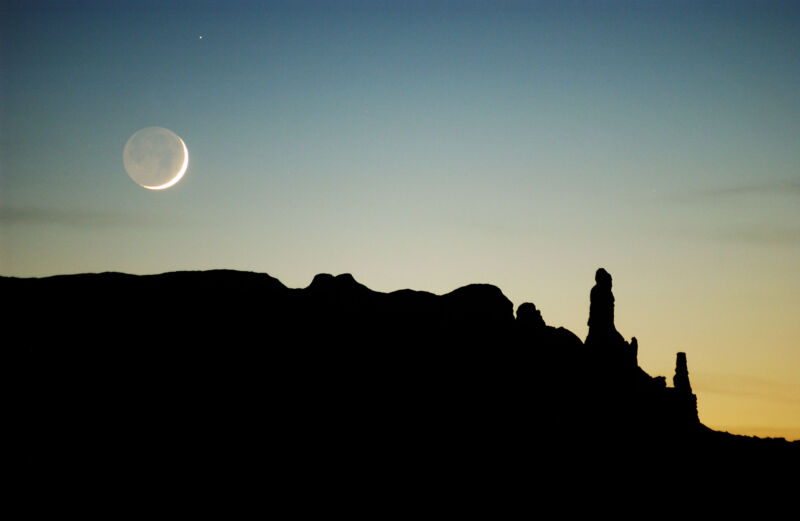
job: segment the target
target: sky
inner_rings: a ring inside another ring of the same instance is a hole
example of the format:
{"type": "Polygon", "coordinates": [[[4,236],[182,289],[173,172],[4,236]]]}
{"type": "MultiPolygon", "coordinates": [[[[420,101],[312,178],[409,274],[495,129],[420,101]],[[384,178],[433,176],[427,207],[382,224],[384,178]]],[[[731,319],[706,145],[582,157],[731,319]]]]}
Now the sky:
{"type": "Polygon", "coordinates": [[[111,271],[141,274],[222,268],[267,272],[290,287],[306,287],[317,273],[348,273],[377,292],[413,288],[441,294],[473,282],[496,284],[515,304],[534,302],[549,325],[565,326],[584,339],[595,269],[603,267],[613,275],[618,331],[639,341],[639,364],[650,374],[673,378],[676,352],[685,351],[702,423],[735,433],[800,439],[800,6],[797,2],[557,1],[363,1],[221,2],[199,1],[1,2],[0,19],[0,275],[26,277],[111,271]],[[121,155],[126,142],[138,129],[162,126],[181,136],[189,151],[189,170],[175,187],[156,192],[138,187],[125,172],[121,155]]]}

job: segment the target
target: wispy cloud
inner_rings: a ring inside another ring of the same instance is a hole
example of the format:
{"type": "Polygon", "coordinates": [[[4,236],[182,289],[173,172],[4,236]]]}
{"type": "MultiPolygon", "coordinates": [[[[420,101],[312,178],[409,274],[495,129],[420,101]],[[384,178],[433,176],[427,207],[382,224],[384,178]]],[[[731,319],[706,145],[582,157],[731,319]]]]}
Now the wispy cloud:
{"type": "Polygon", "coordinates": [[[676,220],[684,222],[673,228],[681,235],[706,241],[711,240],[719,242],[746,244],[757,246],[800,246],[800,221],[792,218],[794,210],[800,202],[800,180],[775,180],[756,183],[707,188],[689,189],[674,193],[661,200],[671,205],[677,203],[682,215],[676,220]],[[686,215],[696,216],[694,222],[687,224],[686,215]]]}
{"type": "Polygon", "coordinates": [[[800,180],[774,180],[756,183],[700,188],[689,188],[666,195],[667,199],[676,202],[707,202],[713,200],[723,200],[751,196],[795,196],[800,197],[800,180]]]}
{"type": "Polygon", "coordinates": [[[783,246],[800,245],[800,226],[784,226],[768,224],[761,224],[744,227],[741,227],[712,231],[708,234],[716,240],[728,242],[737,242],[763,246],[783,246]]]}
{"type": "Polygon", "coordinates": [[[789,384],[746,375],[714,373],[698,373],[694,379],[693,384],[694,390],[698,392],[720,394],[741,397],[748,397],[773,401],[789,402],[800,406],[800,384],[789,384]]]}
{"type": "Polygon", "coordinates": [[[138,226],[152,224],[158,222],[154,217],[117,211],[103,210],[94,211],[74,208],[46,208],[33,206],[11,207],[0,207],[0,224],[7,225],[60,225],[74,227],[138,226]]]}
{"type": "MultiPolygon", "coordinates": [[[[778,403],[789,410],[800,410],[800,384],[794,383],[779,382],[753,376],[738,374],[710,373],[699,372],[694,374],[692,381],[694,391],[699,394],[715,394],[733,397],[738,400],[743,398],[747,398],[767,402],[778,403]]],[[[797,418],[787,417],[784,425],[761,426],[753,425],[708,424],[711,428],[727,431],[735,434],[764,436],[769,437],[784,437],[788,439],[800,439],[800,428],[797,428],[797,418]]]]}
{"type": "Polygon", "coordinates": [[[775,181],[742,185],[704,189],[699,189],[689,192],[696,197],[713,198],[717,198],[741,195],[746,195],[763,194],[767,195],[772,194],[795,195],[800,196],[800,181],[796,180],[784,180],[780,181],[775,181]]]}
{"type": "Polygon", "coordinates": [[[792,248],[800,246],[800,224],[794,225],[775,223],[761,223],[748,224],[732,223],[700,224],[668,227],[670,234],[695,241],[713,241],[718,243],[739,244],[757,247],[788,247],[792,248]]]}

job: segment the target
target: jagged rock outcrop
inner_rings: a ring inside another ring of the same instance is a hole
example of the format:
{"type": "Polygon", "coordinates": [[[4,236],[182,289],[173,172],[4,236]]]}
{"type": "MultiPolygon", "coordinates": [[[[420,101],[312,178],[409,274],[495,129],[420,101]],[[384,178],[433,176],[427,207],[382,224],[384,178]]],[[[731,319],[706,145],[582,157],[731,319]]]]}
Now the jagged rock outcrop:
{"type": "Polygon", "coordinates": [[[531,345],[535,347],[540,346],[546,349],[545,353],[538,352],[538,356],[559,356],[563,358],[578,357],[583,354],[583,344],[579,338],[570,331],[562,327],[556,328],[546,324],[540,312],[533,303],[527,302],[520,305],[517,310],[515,323],[516,335],[523,346],[531,345]]]}
{"type": "Polygon", "coordinates": [[[546,327],[545,321],[543,319],[540,312],[533,303],[527,302],[520,305],[517,310],[516,317],[516,325],[521,334],[526,335],[530,335],[533,337],[540,337],[546,327]]]}
{"type": "Polygon", "coordinates": [[[697,415],[696,398],[689,385],[685,354],[679,353],[674,388],[666,388],[666,379],[662,376],[652,377],[638,365],[638,340],[634,336],[628,343],[618,331],[614,323],[614,302],[611,275],[601,267],[595,274],[596,285],[590,291],[590,302],[589,333],[585,342],[586,350],[583,360],[591,364],[591,368],[585,367],[584,372],[588,381],[593,381],[600,397],[592,409],[603,408],[607,410],[606,416],[615,418],[615,423],[637,432],[667,432],[674,435],[694,432],[700,424],[697,415]],[[603,403],[607,398],[606,392],[616,397],[609,403],[603,403]],[[593,380],[600,374],[601,380],[593,380]]]}

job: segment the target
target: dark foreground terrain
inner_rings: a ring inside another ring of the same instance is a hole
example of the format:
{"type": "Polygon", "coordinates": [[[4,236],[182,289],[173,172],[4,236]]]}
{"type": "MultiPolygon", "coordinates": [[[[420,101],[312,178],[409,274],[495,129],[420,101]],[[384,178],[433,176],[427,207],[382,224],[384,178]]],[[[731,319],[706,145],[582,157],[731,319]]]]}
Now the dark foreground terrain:
{"type": "Polygon", "coordinates": [[[175,475],[278,475],[282,484],[308,480],[342,484],[354,473],[369,481],[453,482],[483,480],[556,470],[571,475],[596,460],[635,466],[643,476],[667,473],[693,465],[707,473],[756,466],[796,470],[800,457],[800,442],[735,436],[710,430],[699,422],[685,354],[677,354],[675,376],[651,377],[638,364],[636,339],[626,340],[615,330],[611,276],[601,269],[591,292],[590,331],[584,342],[566,329],[547,326],[532,303],[521,304],[515,315],[511,302],[493,285],[469,285],[442,296],[407,289],[386,294],[372,291],[349,276],[317,275],[307,289],[291,289],[266,274],[229,271],[182,272],[145,276],[105,273],[30,279],[0,278],[0,291],[10,308],[4,316],[5,342],[23,352],[23,455],[34,473],[64,472],[160,479],[175,475]]]}

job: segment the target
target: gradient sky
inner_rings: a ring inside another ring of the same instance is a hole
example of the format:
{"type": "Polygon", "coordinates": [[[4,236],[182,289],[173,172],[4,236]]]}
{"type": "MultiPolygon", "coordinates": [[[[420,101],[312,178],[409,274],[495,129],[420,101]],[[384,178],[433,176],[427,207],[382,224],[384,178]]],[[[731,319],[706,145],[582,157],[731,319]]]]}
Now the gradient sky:
{"type": "Polygon", "coordinates": [[[625,337],[638,336],[640,365],[652,375],[673,376],[676,351],[685,351],[703,423],[739,433],[800,438],[800,6],[797,2],[501,2],[303,2],[135,2],[0,1],[0,274],[18,276],[111,271],[143,274],[186,269],[229,268],[267,272],[291,287],[305,287],[317,272],[348,273],[377,291],[411,288],[443,293],[472,282],[495,283],[516,304],[533,301],[550,325],[565,326],[584,338],[594,271],[602,265],[614,276],[617,327],[625,337]],[[121,149],[134,132],[148,126],[164,126],[182,137],[191,153],[188,173],[175,187],[156,193],[138,187],[124,172],[121,149]]]}

